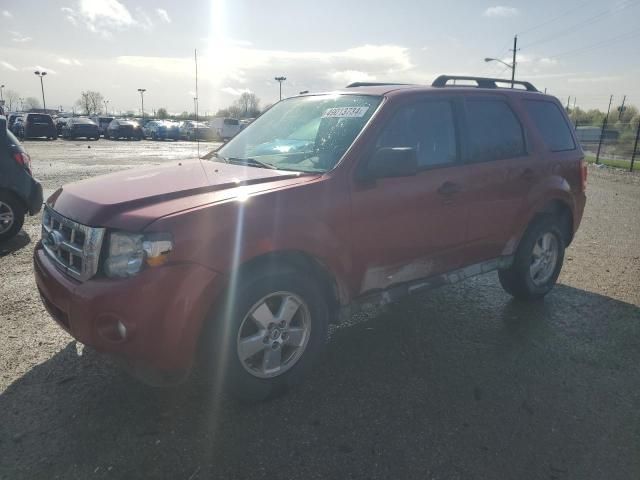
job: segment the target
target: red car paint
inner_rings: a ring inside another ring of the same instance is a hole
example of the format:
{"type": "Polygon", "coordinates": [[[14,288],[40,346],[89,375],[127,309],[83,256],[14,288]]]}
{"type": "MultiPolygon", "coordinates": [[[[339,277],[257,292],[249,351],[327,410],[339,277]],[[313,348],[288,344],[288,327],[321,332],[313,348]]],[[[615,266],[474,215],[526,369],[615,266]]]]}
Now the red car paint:
{"type": "Polygon", "coordinates": [[[347,89],[340,94],[381,95],[384,101],[335,168],[323,174],[303,174],[198,160],[169,166],[116,173],[65,186],[48,199],[47,205],[63,216],[85,225],[132,232],[171,232],[175,246],[166,265],[146,269],[130,279],[110,279],[101,274],[81,283],[57,269],[39,242],[34,255],[36,281],[46,307],[57,322],[81,342],[123,358],[134,365],[164,372],[185,372],[191,367],[204,323],[221,300],[233,271],[250,260],[276,252],[299,252],[317,261],[334,281],[337,302],[343,307],[405,283],[453,272],[461,279],[471,273],[459,269],[512,255],[533,216],[557,201],[571,212],[572,234],[579,226],[586,200],[582,183],[583,154],[574,134],[575,150],[550,153],[523,106],[524,99],[543,99],[555,103],[566,115],[556,99],[542,94],[505,89],[374,86],[347,89]],[[498,97],[508,102],[525,129],[528,153],[523,157],[475,163],[462,163],[424,170],[413,176],[380,179],[373,183],[362,183],[357,180],[357,167],[371,156],[376,138],[398,107],[434,97],[461,101],[478,96],[498,97]],[[127,326],[127,339],[111,339],[107,326],[116,318],[127,326]],[[453,183],[457,191],[443,196],[442,186],[453,183]]]}

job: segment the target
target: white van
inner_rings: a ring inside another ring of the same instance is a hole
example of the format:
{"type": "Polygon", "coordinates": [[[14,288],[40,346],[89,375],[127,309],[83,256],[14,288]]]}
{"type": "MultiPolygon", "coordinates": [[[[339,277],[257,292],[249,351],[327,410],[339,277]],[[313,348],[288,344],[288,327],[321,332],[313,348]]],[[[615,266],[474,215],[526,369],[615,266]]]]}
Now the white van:
{"type": "Polygon", "coordinates": [[[217,135],[218,139],[225,140],[229,139],[233,137],[241,131],[240,121],[237,119],[220,117],[217,117],[210,120],[209,124],[212,129],[217,135]]]}

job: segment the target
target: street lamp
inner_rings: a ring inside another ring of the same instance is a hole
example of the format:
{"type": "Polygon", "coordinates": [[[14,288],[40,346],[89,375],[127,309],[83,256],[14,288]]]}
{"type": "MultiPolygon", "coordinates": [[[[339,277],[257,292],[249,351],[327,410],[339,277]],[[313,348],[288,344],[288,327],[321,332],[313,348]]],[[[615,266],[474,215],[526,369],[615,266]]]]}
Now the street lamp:
{"type": "Polygon", "coordinates": [[[146,89],[138,88],[140,89],[137,89],[139,93],[140,91],[141,100],[141,104],[142,118],[144,124],[144,92],[146,92],[146,89]]]}
{"type": "Polygon", "coordinates": [[[0,101],[4,101],[3,94],[3,90],[5,86],[3,83],[1,86],[0,84],[0,101]]]}
{"type": "Polygon", "coordinates": [[[287,78],[283,76],[278,76],[280,77],[275,77],[274,79],[279,82],[279,90],[280,92],[279,97],[281,101],[282,99],[282,83],[287,80],[287,78]]]}
{"type": "Polygon", "coordinates": [[[35,71],[34,74],[40,78],[43,103],[44,112],[45,111],[46,113],[46,105],[44,92],[43,83],[43,77],[47,75],[47,71],[35,71]]]}
{"type": "Polygon", "coordinates": [[[485,62],[489,62],[493,61],[498,62],[504,65],[510,69],[512,74],[511,78],[512,84],[512,89],[513,87],[513,83],[515,79],[515,66],[516,66],[515,62],[513,63],[507,63],[499,59],[495,58],[488,57],[484,59],[485,62]]]}
{"type": "Polygon", "coordinates": [[[108,100],[104,100],[105,111],[105,115],[109,116],[108,115],[108,105],[110,101],[108,100]]]}

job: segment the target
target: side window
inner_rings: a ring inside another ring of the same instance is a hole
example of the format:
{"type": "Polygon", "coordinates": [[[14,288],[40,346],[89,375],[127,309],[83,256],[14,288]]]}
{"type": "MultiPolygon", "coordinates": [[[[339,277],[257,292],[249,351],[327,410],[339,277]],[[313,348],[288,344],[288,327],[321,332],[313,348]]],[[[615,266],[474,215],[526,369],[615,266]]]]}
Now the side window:
{"type": "Polygon", "coordinates": [[[480,99],[469,99],[466,103],[467,120],[469,133],[470,160],[474,162],[480,162],[510,158],[525,155],[526,151],[522,126],[512,110],[506,102],[500,100],[480,99]]]}
{"type": "Polygon", "coordinates": [[[417,154],[419,167],[427,167],[454,163],[457,158],[456,141],[453,110],[450,101],[425,101],[401,108],[386,126],[377,143],[377,148],[392,147],[411,147],[415,149],[417,154]]]}
{"type": "Polygon", "coordinates": [[[524,104],[528,114],[531,118],[536,126],[548,148],[552,151],[557,152],[561,151],[574,150],[576,146],[566,121],[564,117],[556,104],[547,101],[531,100],[525,100],[524,104]]]}

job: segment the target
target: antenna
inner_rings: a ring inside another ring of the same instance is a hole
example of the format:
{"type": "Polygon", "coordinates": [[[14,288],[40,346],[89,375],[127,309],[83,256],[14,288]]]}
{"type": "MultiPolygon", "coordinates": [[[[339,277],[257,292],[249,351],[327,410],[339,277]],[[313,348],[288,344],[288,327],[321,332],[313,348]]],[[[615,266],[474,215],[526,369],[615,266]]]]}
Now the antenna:
{"type": "Polygon", "coordinates": [[[195,120],[196,124],[195,127],[197,147],[197,153],[199,159],[200,157],[199,143],[198,124],[198,103],[199,99],[198,94],[198,66],[197,49],[194,50],[195,72],[195,108],[194,106],[195,114],[195,120]]]}

